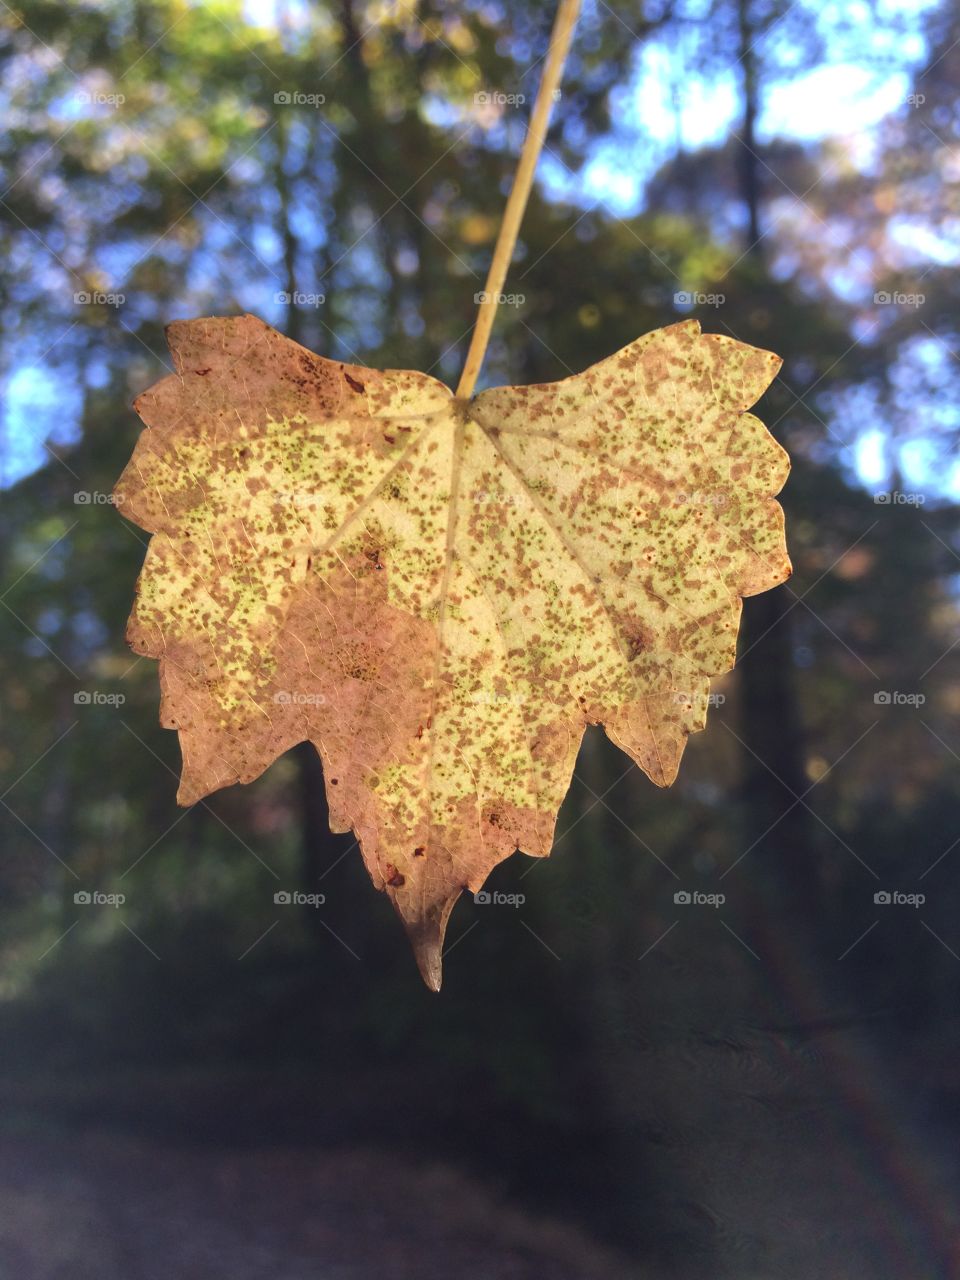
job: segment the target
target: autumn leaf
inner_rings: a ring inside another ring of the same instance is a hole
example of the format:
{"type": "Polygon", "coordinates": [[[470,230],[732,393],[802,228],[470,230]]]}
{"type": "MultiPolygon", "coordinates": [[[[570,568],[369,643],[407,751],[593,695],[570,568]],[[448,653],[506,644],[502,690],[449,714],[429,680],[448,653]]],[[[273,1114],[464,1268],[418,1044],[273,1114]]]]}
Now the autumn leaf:
{"type": "Polygon", "coordinates": [[[251,316],[175,323],[167,332],[177,371],[144,393],[135,405],[147,426],[116,489],[122,512],[152,534],[128,631],[133,649],[160,660],[162,724],[179,731],[184,759],[178,801],[186,806],[223,786],[255,779],[278,755],[305,739],[322,757],[332,827],[355,832],[372,881],[390,896],[410,935],[425,982],[439,989],[443,931],[459,893],[479,890],[493,867],[516,850],[546,856],[586,725],[597,724],[658,786],[673,782],[688,734],[704,727],[710,678],[733,667],[742,597],[770,588],[790,575],[778,494],[789,460],[758,419],[747,412],[780,368],[778,357],[684,322],[646,335],[586,371],[555,383],[491,389],[460,401],[439,381],[418,372],[374,370],[320,358],[251,316]]]}

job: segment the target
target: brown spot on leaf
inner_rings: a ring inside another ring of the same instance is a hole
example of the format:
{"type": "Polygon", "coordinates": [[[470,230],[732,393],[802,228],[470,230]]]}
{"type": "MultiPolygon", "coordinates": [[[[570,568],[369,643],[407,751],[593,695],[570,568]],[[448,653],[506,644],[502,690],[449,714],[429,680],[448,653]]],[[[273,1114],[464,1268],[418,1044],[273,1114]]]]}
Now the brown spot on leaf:
{"type": "Polygon", "coordinates": [[[628,618],[625,625],[625,638],[629,659],[633,661],[646,651],[652,648],[657,640],[656,632],[637,618],[628,618]]]}

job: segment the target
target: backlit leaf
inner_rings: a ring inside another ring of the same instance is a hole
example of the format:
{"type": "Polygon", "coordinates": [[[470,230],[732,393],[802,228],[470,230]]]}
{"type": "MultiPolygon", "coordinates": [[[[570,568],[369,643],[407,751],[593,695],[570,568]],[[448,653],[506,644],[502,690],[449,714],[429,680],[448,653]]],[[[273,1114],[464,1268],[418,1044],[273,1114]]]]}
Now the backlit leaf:
{"type": "Polygon", "coordinates": [[[162,723],[179,731],[184,758],[179,800],[185,805],[234,782],[249,782],[292,745],[309,739],[321,754],[333,828],[355,831],[373,883],[389,894],[411,937],[425,981],[438,989],[445,922],[461,890],[478,891],[492,868],[515,850],[545,857],[586,725],[596,723],[660,787],[674,781],[687,735],[704,727],[710,678],[733,666],[742,597],[770,588],[790,575],[778,494],[788,472],[788,458],[749,409],[777,373],[780,358],[684,322],[649,334],[582,373],[552,384],[491,389],[462,402],[434,378],[412,371],[378,371],[322,359],[250,316],[175,323],[168,332],[177,372],[141,395],[136,407],[147,426],[116,489],[122,512],[152,534],[127,635],[135,651],[161,660],[162,723]]]}

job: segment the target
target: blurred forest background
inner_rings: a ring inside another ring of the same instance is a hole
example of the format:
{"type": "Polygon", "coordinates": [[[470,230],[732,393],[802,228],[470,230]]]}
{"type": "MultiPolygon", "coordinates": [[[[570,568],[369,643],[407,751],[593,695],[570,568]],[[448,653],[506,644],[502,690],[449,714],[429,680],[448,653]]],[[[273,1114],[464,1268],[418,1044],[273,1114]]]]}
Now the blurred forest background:
{"type": "Polygon", "coordinates": [[[594,730],[587,737],[549,862],[510,858],[489,886],[526,897],[519,908],[461,902],[451,919],[443,994],[426,992],[387,900],[373,892],[352,839],[328,834],[320,768],[311,751],[292,751],[255,783],[176,809],[177,735],[159,729],[157,667],[128,652],[123,632],[146,539],[107,500],[140,430],[131,399],[170,368],[162,330],[172,319],[251,311],[324,356],[457,378],[555,13],[552,2],[30,1],[0,5],[0,249],[0,638],[0,1274],[23,1277],[332,1276],[960,1277],[960,999],[958,529],[960,10],[950,3],[867,0],[588,0],[576,38],[485,371],[485,385],[558,379],[683,316],[785,356],[784,370],[757,410],[794,459],[784,500],[795,578],[745,605],[738,670],[717,682],[707,731],[691,740],[676,786],[659,792],[594,730]],[[275,893],[323,893],[321,908],[276,904],[275,893]],[[674,901],[692,890],[726,896],[720,909],[674,901]],[[122,893],[121,906],[81,897],[122,893]]]}

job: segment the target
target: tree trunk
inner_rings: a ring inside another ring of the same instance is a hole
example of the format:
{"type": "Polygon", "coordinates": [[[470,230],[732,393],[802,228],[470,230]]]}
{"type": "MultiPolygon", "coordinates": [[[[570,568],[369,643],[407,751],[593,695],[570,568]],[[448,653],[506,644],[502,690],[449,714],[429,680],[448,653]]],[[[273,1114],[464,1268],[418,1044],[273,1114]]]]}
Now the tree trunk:
{"type": "MultiPolygon", "coordinates": [[[[745,601],[741,634],[741,658],[738,664],[740,697],[740,734],[745,744],[742,754],[745,849],[755,845],[749,857],[759,863],[765,855],[773,873],[770,878],[798,907],[802,902],[807,912],[820,906],[810,815],[795,799],[809,787],[804,764],[803,730],[794,681],[792,606],[795,598],[787,584],[745,601]]],[[[738,9],[744,102],[739,171],[740,194],[747,216],[745,231],[745,253],[760,267],[763,257],[760,226],[761,174],[755,131],[759,105],[759,87],[754,43],[758,34],[750,19],[747,0],[740,0],[738,9]]]]}
{"type": "Polygon", "coordinates": [[[758,251],[760,238],[759,213],[760,191],[760,177],[756,137],[756,124],[759,94],[756,59],[753,45],[758,36],[749,17],[749,0],[739,0],[738,11],[739,43],[739,60],[743,70],[744,110],[740,153],[739,180],[742,197],[747,215],[746,247],[748,254],[758,251]]]}

